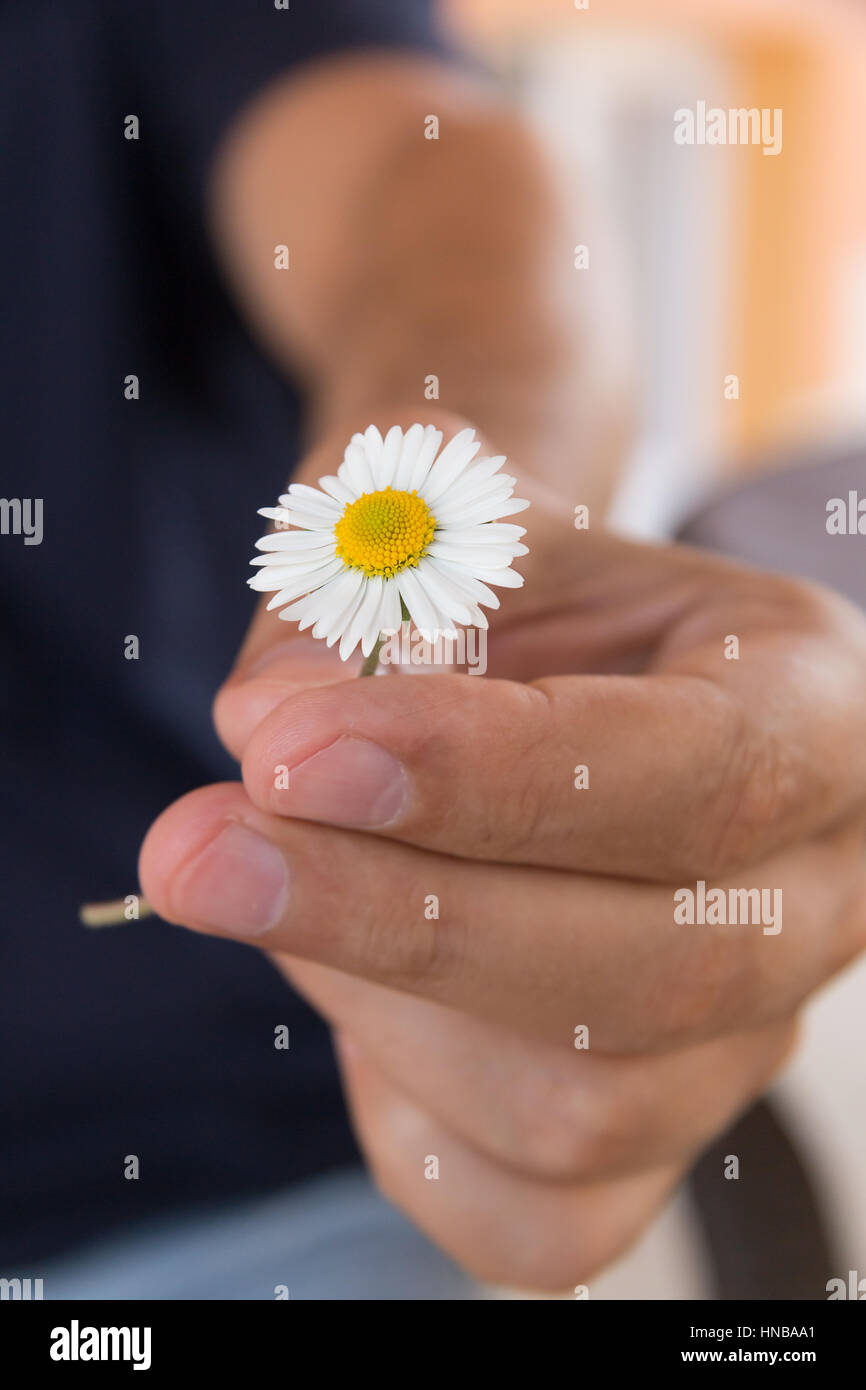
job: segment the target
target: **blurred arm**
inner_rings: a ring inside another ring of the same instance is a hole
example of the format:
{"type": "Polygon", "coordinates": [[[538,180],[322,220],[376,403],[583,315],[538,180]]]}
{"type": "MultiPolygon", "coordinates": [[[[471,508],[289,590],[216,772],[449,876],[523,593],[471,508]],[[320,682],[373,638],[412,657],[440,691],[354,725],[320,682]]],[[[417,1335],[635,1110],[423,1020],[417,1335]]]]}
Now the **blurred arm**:
{"type": "Polygon", "coordinates": [[[368,56],[330,60],[273,85],[244,113],[221,147],[213,175],[212,219],[218,248],[253,329],[267,350],[290,369],[309,393],[314,437],[336,430],[344,419],[355,428],[399,406],[424,422],[446,410],[471,420],[527,470],[592,504],[605,502],[616,479],[629,416],[625,380],[601,348],[618,331],[615,322],[594,314],[572,259],[575,237],[559,203],[556,187],[533,140],[519,120],[479,83],[442,65],[413,57],[368,56]],[[424,397],[425,377],[439,377],[439,406],[424,397]],[[290,270],[274,269],[274,247],[289,246],[290,270]],[[425,138],[425,119],[433,114],[439,121],[439,140],[425,138]]]}

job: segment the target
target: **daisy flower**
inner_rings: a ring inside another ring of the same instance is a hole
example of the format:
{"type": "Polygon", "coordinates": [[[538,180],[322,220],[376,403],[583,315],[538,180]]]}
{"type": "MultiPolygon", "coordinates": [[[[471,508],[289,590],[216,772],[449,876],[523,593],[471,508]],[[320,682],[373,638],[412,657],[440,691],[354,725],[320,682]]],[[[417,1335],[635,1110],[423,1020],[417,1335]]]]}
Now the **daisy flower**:
{"type": "Polygon", "coordinates": [[[482,606],[497,609],[500,601],[489,586],[520,588],[523,578],[510,568],[512,560],[528,551],[520,541],[525,529],[500,520],[524,510],[530,503],[512,496],[516,480],[500,472],[505,456],[474,459],[481,446],[471,427],[458,432],[440,451],[443,435],[436,427],[413,424],[406,432],[394,425],[383,438],[375,425],[352,437],[336,475],[320,478],[318,488],[292,483],[276,508],[262,508],[259,514],[291,529],[268,534],[255,544],[261,554],[250,563],[260,568],[248,582],[254,590],[274,593],[267,607],[332,645],[339,641],[339,655],[345,661],[359,644],[368,659],[384,633],[397,632],[404,617],[410,617],[426,640],[455,635],[455,624],[487,628],[482,606]]]}

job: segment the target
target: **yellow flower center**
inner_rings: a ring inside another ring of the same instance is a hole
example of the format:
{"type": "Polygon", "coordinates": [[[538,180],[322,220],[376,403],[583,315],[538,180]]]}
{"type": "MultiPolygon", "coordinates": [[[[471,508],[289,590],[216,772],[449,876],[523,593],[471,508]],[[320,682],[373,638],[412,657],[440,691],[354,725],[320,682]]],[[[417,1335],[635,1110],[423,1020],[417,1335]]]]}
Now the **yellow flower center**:
{"type": "Polygon", "coordinates": [[[347,506],[335,526],[338,556],[347,568],[358,568],[370,577],[376,575],[389,578],[399,571],[417,565],[433,538],[436,522],[426,503],[415,493],[388,488],[365,494],[347,506]]]}

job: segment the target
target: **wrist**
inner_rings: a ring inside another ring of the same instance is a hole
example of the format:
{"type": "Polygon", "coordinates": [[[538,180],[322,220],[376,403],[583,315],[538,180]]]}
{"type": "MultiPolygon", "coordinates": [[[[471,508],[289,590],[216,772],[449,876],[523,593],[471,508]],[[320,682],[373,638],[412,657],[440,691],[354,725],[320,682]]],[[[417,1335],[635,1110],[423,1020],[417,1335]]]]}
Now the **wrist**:
{"type": "Polygon", "coordinates": [[[540,379],[538,373],[513,373],[473,382],[463,375],[458,397],[452,392],[448,400],[428,400],[423,396],[424,376],[412,373],[413,389],[405,388],[406,372],[402,374],[401,387],[342,384],[322,392],[314,401],[308,429],[308,450],[294,478],[303,482],[334,471],[351,436],[374,423],[383,435],[395,424],[406,430],[415,422],[442,429],[445,442],[467,425],[477,430],[484,454],[505,454],[509,472],[544,486],[570,506],[580,502],[603,515],[616,484],[631,437],[631,412],[622,401],[618,411],[580,409],[567,373],[551,369],[540,379]]]}

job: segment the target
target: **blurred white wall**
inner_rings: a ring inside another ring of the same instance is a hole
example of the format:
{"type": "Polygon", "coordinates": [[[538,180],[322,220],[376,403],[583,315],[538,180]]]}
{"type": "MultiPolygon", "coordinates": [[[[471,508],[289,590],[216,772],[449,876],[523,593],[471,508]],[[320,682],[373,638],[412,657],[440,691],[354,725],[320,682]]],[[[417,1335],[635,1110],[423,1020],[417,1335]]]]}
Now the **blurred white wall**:
{"type": "Polygon", "coordinates": [[[724,362],[726,285],[737,255],[737,162],[718,158],[716,148],[682,150],[673,140],[673,110],[708,95],[727,93],[730,83],[722,62],[708,50],[680,39],[618,34],[586,37],[549,36],[504,57],[513,91],[562,170],[564,186],[573,192],[574,243],[590,245],[590,271],[574,272],[606,277],[605,292],[619,292],[610,279],[626,270],[626,291],[632,300],[640,373],[639,438],[612,515],[612,524],[628,533],[649,536],[666,535],[712,480],[724,451],[722,381],[730,365],[724,362]],[[580,190],[599,192],[612,220],[603,235],[616,235],[621,253],[606,276],[606,245],[591,244],[580,190]]]}

